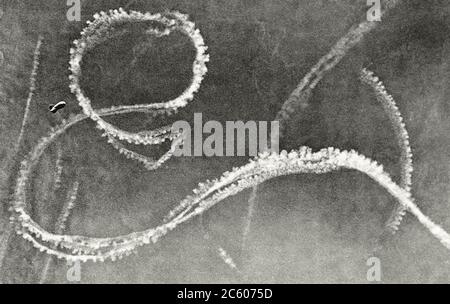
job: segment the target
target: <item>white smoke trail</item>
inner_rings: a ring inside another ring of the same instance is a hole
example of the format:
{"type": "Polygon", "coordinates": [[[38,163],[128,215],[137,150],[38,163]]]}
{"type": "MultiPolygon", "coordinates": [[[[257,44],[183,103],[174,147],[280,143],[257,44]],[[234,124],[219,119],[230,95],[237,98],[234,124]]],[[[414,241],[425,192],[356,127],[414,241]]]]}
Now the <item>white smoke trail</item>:
{"type": "Polygon", "coordinates": [[[15,147],[15,151],[17,152],[22,142],[29,114],[31,102],[34,94],[35,89],[37,72],[39,65],[40,48],[42,44],[43,38],[42,36],[39,36],[36,45],[34,52],[33,65],[30,78],[30,85],[23,118],[19,135],[15,147]]]}
{"type": "MultiPolygon", "coordinates": [[[[189,220],[203,213],[226,198],[248,188],[254,187],[272,178],[284,175],[306,173],[323,174],[343,168],[355,169],[371,177],[396,198],[398,202],[414,215],[444,246],[450,249],[450,237],[448,233],[425,216],[415,204],[409,193],[394,183],[379,165],[353,151],[348,152],[330,148],[314,153],[308,148],[304,147],[289,153],[285,152],[272,154],[264,153],[244,166],[225,173],[218,179],[201,184],[194,190],[194,194],[187,197],[182,201],[165,217],[166,221],[160,226],[131,234],[106,238],[98,238],[50,233],[41,227],[27,214],[25,209],[27,200],[26,187],[32,171],[47,147],[70,127],[88,117],[96,121],[99,127],[109,135],[132,143],[145,144],[162,142],[153,136],[127,133],[112,126],[101,120],[100,116],[113,115],[138,111],[164,111],[173,107],[183,106],[187,101],[186,97],[198,89],[199,81],[193,81],[194,87],[175,102],[138,106],[125,106],[93,111],[77,85],[76,78],[72,77],[71,88],[77,96],[87,115],[76,115],[63,122],[61,126],[53,129],[48,136],[41,139],[22,163],[17,181],[11,210],[17,225],[17,232],[41,251],[72,261],[103,261],[107,259],[116,260],[133,253],[137,247],[156,242],[170,231],[189,220]]],[[[92,26],[85,32],[87,35],[105,30],[103,22],[110,19],[103,12],[101,17],[97,16],[92,26]]],[[[144,15],[133,11],[130,15],[115,11],[111,14],[118,18],[160,18],[160,15],[144,15]]],[[[72,73],[78,73],[81,57],[75,50],[71,57],[72,73]]],[[[194,68],[194,75],[201,75],[205,70],[194,68]]],[[[75,44],[83,49],[89,47],[82,41],[75,44]]],[[[331,66],[325,63],[323,72],[331,66]]],[[[221,255],[230,263],[223,251],[221,255]]],[[[315,74],[322,75],[317,68],[315,74]]],[[[312,79],[311,84],[315,85],[312,79]]]]}
{"type": "MultiPolygon", "coordinates": [[[[392,96],[388,94],[382,82],[370,71],[364,68],[361,72],[361,80],[365,83],[372,87],[375,92],[377,99],[382,105],[390,120],[393,127],[397,142],[401,152],[400,159],[401,171],[400,182],[400,186],[408,192],[411,193],[412,174],[413,170],[412,159],[412,153],[409,140],[409,136],[401,114],[392,96]]],[[[406,214],[406,209],[403,205],[399,204],[393,211],[386,223],[387,228],[393,233],[397,231],[404,215],[406,214]]]]}
{"type": "MultiPolygon", "coordinates": [[[[74,206],[78,191],[79,183],[78,181],[75,181],[72,186],[68,191],[66,200],[62,208],[59,216],[56,222],[55,227],[55,233],[60,234],[64,233],[66,229],[67,220],[70,215],[70,213],[74,206]]],[[[44,284],[47,279],[49,269],[53,260],[54,256],[49,255],[46,258],[41,274],[39,283],[44,284]]]]}

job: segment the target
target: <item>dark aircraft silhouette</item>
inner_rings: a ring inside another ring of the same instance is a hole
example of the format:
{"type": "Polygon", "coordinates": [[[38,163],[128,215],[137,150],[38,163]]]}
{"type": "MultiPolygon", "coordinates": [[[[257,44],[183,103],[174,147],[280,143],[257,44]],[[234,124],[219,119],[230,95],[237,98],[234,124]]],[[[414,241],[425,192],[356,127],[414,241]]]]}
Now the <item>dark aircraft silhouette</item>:
{"type": "Polygon", "coordinates": [[[60,109],[64,108],[66,104],[66,102],[62,101],[58,102],[57,104],[53,105],[54,104],[49,105],[49,108],[50,112],[55,113],[60,109]]]}

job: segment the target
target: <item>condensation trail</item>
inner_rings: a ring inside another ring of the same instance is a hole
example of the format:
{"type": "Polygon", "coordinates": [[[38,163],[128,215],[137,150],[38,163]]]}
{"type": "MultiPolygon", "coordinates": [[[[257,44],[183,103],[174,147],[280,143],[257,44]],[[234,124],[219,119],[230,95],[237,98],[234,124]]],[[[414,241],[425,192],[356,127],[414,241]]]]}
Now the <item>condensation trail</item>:
{"type": "MultiPolygon", "coordinates": [[[[14,159],[20,151],[21,147],[26,126],[27,125],[31,102],[34,94],[35,89],[37,72],[39,65],[40,50],[43,40],[43,36],[39,35],[35,48],[33,56],[33,65],[30,78],[30,85],[24,113],[18,138],[14,146],[12,153],[14,159]]],[[[3,261],[7,251],[12,231],[12,227],[10,225],[6,225],[5,230],[0,240],[0,270],[3,265],[3,261]]]]}
{"type": "MultiPolygon", "coordinates": [[[[321,80],[327,72],[334,68],[344,57],[348,51],[360,42],[362,38],[377,26],[379,22],[366,20],[357,25],[352,27],[344,36],[340,38],[327,54],[320,58],[319,60],[303,78],[284,103],[274,119],[281,121],[280,122],[279,136],[282,137],[285,131],[286,123],[297,110],[308,106],[308,101],[312,93],[312,91],[321,80]]],[[[382,2],[384,8],[381,14],[383,15],[402,1],[400,0],[390,0],[382,2]]]]}
{"type": "MultiPolygon", "coordinates": [[[[42,229],[26,212],[26,186],[29,181],[31,173],[48,146],[69,128],[88,117],[96,121],[99,128],[111,136],[134,143],[153,144],[163,140],[157,136],[165,135],[161,132],[156,132],[150,136],[125,132],[107,123],[99,117],[139,111],[165,111],[171,107],[184,106],[189,98],[199,87],[201,79],[195,80],[195,77],[207,71],[195,68],[199,62],[194,62],[194,86],[172,102],[148,105],[122,106],[94,111],[90,107],[90,103],[77,86],[77,74],[87,40],[76,41],[77,50],[72,51],[71,66],[73,74],[71,88],[76,95],[85,113],[73,116],[59,126],[52,129],[49,135],[40,139],[38,143],[22,162],[16,185],[11,211],[16,222],[16,231],[40,250],[71,261],[103,261],[107,259],[116,260],[135,252],[137,247],[157,242],[170,231],[189,220],[200,215],[228,197],[278,176],[305,173],[323,174],[344,168],[356,170],[369,176],[384,188],[417,218],[446,248],[450,249],[450,237],[448,233],[425,216],[415,204],[410,194],[392,181],[388,174],[375,162],[353,151],[348,152],[330,148],[314,153],[307,146],[290,152],[274,153],[263,153],[243,166],[224,173],[220,178],[203,183],[181,202],[165,217],[166,221],[157,227],[116,237],[100,238],[72,235],[55,234],[42,229]]],[[[129,15],[121,10],[107,14],[102,12],[88,28],[84,30],[84,34],[89,36],[97,31],[101,32],[107,30],[103,22],[113,17],[123,21],[130,17],[139,18],[149,17],[158,19],[162,15],[150,15],[133,12],[129,15]]],[[[219,252],[227,262],[232,263],[223,252],[219,252]]],[[[187,17],[178,15],[182,20],[187,22],[187,17]]],[[[199,34],[192,26],[192,34],[199,34]]],[[[205,57],[199,56],[205,61],[205,57]]]]}
{"type": "MultiPolygon", "coordinates": [[[[77,196],[79,186],[79,182],[75,181],[72,186],[67,193],[67,197],[55,224],[55,233],[60,234],[64,233],[66,231],[67,221],[71,211],[74,207],[77,196]]],[[[43,285],[46,281],[48,274],[48,272],[54,257],[50,255],[45,260],[39,283],[43,285]]]]}
{"type": "MultiPolygon", "coordinates": [[[[413,166],[412,163],[412,153],[409,140],[409,136],[401,114],[392,96],[388,94],[382,82],[370,71],[363,69],[360,76],[361,80],[372,88],[376,95],[377,100],[380,102],[388,116],[393,128],[400,151],[400,164],[401,168],[400,181],[400,186],[406,191],[410,193],[411,189],[413,166]]],[[[399,204],[392,212],[386,223],[386,226],[391,233],[395,233],[398,230],[404,215],[407,211],[405,207],[399,204]]]]}
{"type": "Polygon", "coordinates": [[[324,174],[344,168],[356,170],[367,175],[384,188],[412,213],[429,231],[434,236],[446,247],[450,250],[450,237],[448,233],[425,216],[415,204],[410,194],[393,182],[387,173],[374,161],[361,155],[354,151],[342,151],[332,148],[324,149],[313,154],[310,148],[304,147],[289,153],[285,151],[279,153],[263,154],[243,166],[224,173],[221,178],[202,184],[193,191],[194,195],[186,197],[169,215],[170,220],[157,227],[121,236],[106,238],[98,238],[52,234],[44,230],[27,215],[22,205],[16,202],[25,199],[23,185],[18,186],[14,211],[18,214],[17,218],[23,229],[18,232],[40,250],[73,261],[77,260],[84,261],[103,261],[108,258],[114,260],[135,252],[137,247],[156,242],[173,229],[191,219],[203,213],[228,197],[273,178],[285,175],[304,173],[324,174]],[[58,249],[51,249],[49,244],[60,245],[58,249]],[[61,251],[65,248],[73,253],[61,251]]]}
{"type": "Polygon", "coordinates": [[[34,51],[33,66],[30,78],[30,84],[29,91],[27,99],[23,118],[19,135],[16,144],[14,151],[17,153],[19,149],[22,142],[24,133],[28,119],[30,108],[31,103],[34,93],[35,89],[37,72],[39,65],[40,48],[43,40],[43,36],[39,36],[37,41],[36,46],[34,51]]]}
{"type": "MultiPolygon", "coordinates": [[[[329,52],[320,59],[302,79],[298,85],[291,93],[274,118],[280,122],[279,129],[279,134],[275,133],[272,138],[278,141],[285,135],[286,123],[290,120],[292,113],[296,113],[299,109],[302,110],[308,106],[310,97],[313,90],[327,72],[333,69],[344,57],[348,51],[361,41],[363,37],[377,26],[378,22],[369,21],[365,20],[358,25],[351,27],[349,31],[336,42],[329,52]]],[[[388,0],[383,3],[384,8],[380,15],[383,15],[402,1],[400,0],[388,0]]],[[[256,186],[252,191],[252,195],[253,199],[249,200],[249,205],[253,204],[257,197],[258,188],[256,186]]],[[[251,220],[247,218],[244,234],[248,234],[250,230],[250,226],[251,220]]],[[[249,211],[247,217],[251,216],[249,212],[253,209],[249,207],[249,211]]],[[[278,143],[272,142],[272,146],[278,143]]],[[[248,238],[244,235],[243,240],[248,238]]],[[[244,248],[244,242],[241,247],[244,248]]]]}

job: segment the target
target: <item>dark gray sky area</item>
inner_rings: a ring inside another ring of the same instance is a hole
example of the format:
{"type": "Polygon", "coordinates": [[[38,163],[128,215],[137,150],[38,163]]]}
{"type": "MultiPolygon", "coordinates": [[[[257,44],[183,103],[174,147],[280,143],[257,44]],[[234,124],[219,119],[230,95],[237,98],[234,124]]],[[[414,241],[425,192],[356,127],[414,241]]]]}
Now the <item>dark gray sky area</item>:
{"type": "MultiPolygon", "coordinates": [[[[155,129],[178,120],[192,122],[194,113],[202,113],[204,121],[271,121],[310,68],[352,27],[363,21],[367,10],[366,1],[296,0],[81,0],[81,21],[67,21],[65,0],[2,0],[0,4],[0,151],[0,236],[1,280],[6,283],[68,283],[66,262],[40,252],[20,236],[10,232],[8,205],[11,200],[21,160],[50,129],[82,110],[69,88],[69,48],[94,13],[120,7],[153,13],[176,10],[188,15],[203,35],[210,57],[207,74],[193,100],[175,115],[154,117],[143,112],[106,117],[106,121],[131,132],[155,129]],[[34,49],[39,36],[43,36],[34,94],[21,148],[15,149],[28,96],[34,49]],[[68,104],[54,115],[48,107],[62,100],[68,104]]],[[[397,202],[388,192],[365,175],[350,169],[321,175],[307,174],[292,175],[270,179],[258,188],[251,224],[247,227],[249,189],[227,198],[206,212],[179,226],[155,244],[140,247],[136,253],[115,262],[81,264],[81,283],[367,283],[368,257],[378,257],[381,263],[382,283],[448,283],[450,276],[450,253],[408,212],[395,235],[386,234],[384,225],[397,202]],[[220,257],[219,247],[232,257],[237,269],[230,268],[220,257]],[[242,239],[246,229],[245,246],[242,239]]],[[[421,210],[443,228],[450,232],[450,85],[450,2],[445,0],[404,0],[384,15],[378,25],[351,49],[345,56],[316,86],[308,100],[291,115],[280,143],[281,149],[291,150],[305,144],[315,151],[327,147],[354,150],[381,163],[396,183],[400,180],[400,151],[388,116],[370,88],[358,79],[362,67],[374,71],[396,101],[409,133],[413,156],[412,194],[421,210]]],[[[126,158],[109,145],[91,120],[85,120],[70,129],[47,149],[33,173],[27,189],[27,211],[40,226],[53,232],[68,192],[76,180],[80,185],[65,230],[65,234],[104,237],[126,234],[160,225],[164,216],[201,182],[218,177],[224,172],[247,163],[249,157],[173,157],[157,170],[149,171],[137,162],[126,158]],[[62,168],[60,189],[54,188],[58,154],[62,168]]],[[[195,50],[185,36],[175,33],[164,38],[146,37],[138,24],[124,24],[121,28],[127,35],[113,37],[88,51],[83,59],[81,85],[94,108],[163,102],[178,96],[190,83],[195,50]]],[[[167,152],[169,144],[153,147],[126,145],[132,150],[156,158],[167,152]]]]}

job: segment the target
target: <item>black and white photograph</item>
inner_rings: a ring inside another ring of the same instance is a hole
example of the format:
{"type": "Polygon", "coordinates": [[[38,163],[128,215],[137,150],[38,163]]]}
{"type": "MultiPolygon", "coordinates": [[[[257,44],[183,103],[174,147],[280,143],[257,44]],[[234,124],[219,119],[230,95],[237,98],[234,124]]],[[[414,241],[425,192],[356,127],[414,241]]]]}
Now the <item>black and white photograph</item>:
{"type": "Polygon", "coordinates": [[[281,293],[271,286],[284,284],[450,284],[450,0],[0,0],[0,284],[161,284],[178,286],[166,299],[176,301],[253,300],[268,304],[281,293]],[[204,286],[220,286],[217,292],[204,286]]]}

